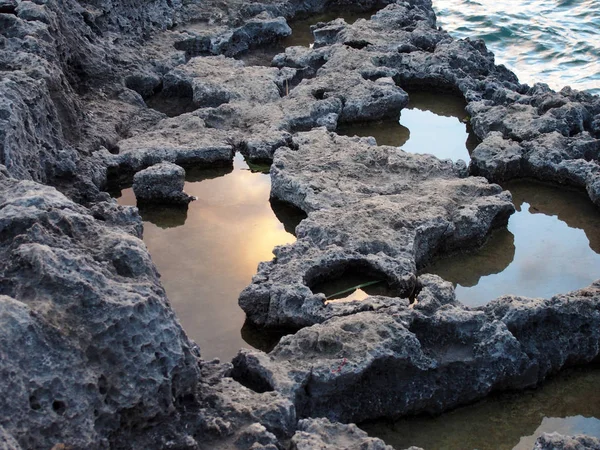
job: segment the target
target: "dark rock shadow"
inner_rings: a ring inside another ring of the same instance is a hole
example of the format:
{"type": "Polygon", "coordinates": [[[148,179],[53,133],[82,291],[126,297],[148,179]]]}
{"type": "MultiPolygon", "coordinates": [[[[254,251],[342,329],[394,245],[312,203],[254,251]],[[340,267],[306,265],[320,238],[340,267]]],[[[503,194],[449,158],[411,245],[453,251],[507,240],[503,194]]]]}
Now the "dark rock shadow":
{"type": "Polygon", "coordinates": [[[283,224],[285,231],[295,236],[296,236],[295,230],[301,221],[305,219],[307,215],[304,211],[289,203],[271,197],[269,201],[273,212],[279,221],[283,224]]]}

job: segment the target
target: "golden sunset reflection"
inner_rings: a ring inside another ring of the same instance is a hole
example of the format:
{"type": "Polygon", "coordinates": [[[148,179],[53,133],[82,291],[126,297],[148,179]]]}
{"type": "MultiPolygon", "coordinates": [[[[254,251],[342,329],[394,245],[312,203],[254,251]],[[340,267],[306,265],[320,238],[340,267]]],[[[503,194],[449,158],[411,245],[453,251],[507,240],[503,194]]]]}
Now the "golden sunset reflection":
{"type": "MultiPolygon", "coordinates": [[[[217,357],[227,361],[235,356],[240,348],[249,346],[241,339],[240,330],[244,323],[245,316],[237,303],[239,294],[250,282],[259,262],[271,260],[273,256],[272,251],[275,246],[293,242],[296,238],[286,231],[273,212],[269,203],[270,189],[270,175],[250,172],[241,158],[236,156],[234,171],[218,178],[186,183],[185,191],[199,199],[189,204],[184,224],[166,228],[164,223],[153,223],[146,220],[148,216],[142,209],[144,224],[144,240],[160,273],[168,296],[187,334],[198,343],[205,359],[217,357]]],[[[120,204],[135,205],[135,198],[131,189],[126,189],[118,200],[120,204]]]]}

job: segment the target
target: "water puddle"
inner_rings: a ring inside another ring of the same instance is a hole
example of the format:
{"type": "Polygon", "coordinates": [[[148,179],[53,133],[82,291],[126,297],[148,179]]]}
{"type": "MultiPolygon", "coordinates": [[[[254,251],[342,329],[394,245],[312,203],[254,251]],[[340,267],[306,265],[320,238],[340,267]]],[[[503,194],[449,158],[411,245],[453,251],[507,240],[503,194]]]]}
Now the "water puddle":
{"type": "Polygon", "coordinates": [[[320,22],[328,22],[340,18],[345,20],[348,24],[352,24],[361,19],[370,19],[374,12],[363,12],[340,11],[336,12],[331,12],[318,15],[314,15],[307,18],[289,21],[288,24],[292,30],[292,34],[274,45],[256,48],[239,56],[238,59],[243,61],[248,65],[270,66],[274,56],[285,51],[287,47],[295,46],[312,47],[314,42],[314,37],[310,27],[320,22]]]}
{"type": "Polygon", "coordinates": [[[401,449],[416,446],[429,450],[461,450],[467,449],[490,450],[531,450],[537,438],[544,432],[558,432],[565,435],[584,434],[600,437],[600,391],[596,388],[600,383],[600,368],[569,371],[558,376],[534,391],[507,394],[491,397],[475,405],[460,408],[437,417],[417,417],[399,420],[395,422],[379,422],[361,425],[370,435],[378,437],[397,449],[401,449]]]}
{"type": "MultiPolygon", "coordinates": [[[[187,171],[185,192],[198,198],[185,209],[166,207],[145,207],[140,210],[144,223],[144,240],[162,277],[162,281],[172,305],[188,335],[199,344],[204,359],[218,357],[226,361],[235,356],[239,349],[268,338],[255,338],[249,342],[243,340],[245,315],[237,303],[240,292],[250,283],[259,262],[271,260],[273,247],[295,241],[292,231],[304,216],[288,205],[277,204],[275,214],[270,203],[270,178],[268,174],[251,172],[239,154],[235,157],[233,169],[187,171]],[[278,218],[285,218],[282,223],[278,218]]],[[[125,189],[118,201],[124,205],[135,205],[136,201],[132,189],[125,189]]]]}
{"type": "Polygon", "coordinates": [[[455,284],[457,298],[466,305],[473,306],[482,305],[501,295],[508,294],[548,298],[555,294],[567,292],[588,286],[600,276],[600,210],[582,193],[563,187],[552,186],[529,180],[507,182],[503,187],[511,192],[517,212],[509,219],[508,228],[495,232],[483,248],[473,253],[457,255],[437,262],[422,271],[434,273],[455,284]]]}
{"type": "Polygon", "coordinates": [[[422,154],[426,153],[431,154],[441,159],[463,160],[468,164],[470,160],[470,153],[478,144],[476,136],[470,131],[466,121],[467,115],[465,111],[466,104],[460,96],[444,93],[418,92],[409,92],[410,100],[408,106],[402,110],[399,121],[388,121],[358,124],[348,124],[340,126],[336,132],[343,135],[352,136],[373,136],[379,145],[386,145],[399,147],[408,152],[422,154]]]}
{"type": "Polygon", "coordinates": [[[366,267],[358,266],[350,266],[333,270],[326,277],[320,276],[316,279],[308,283],[313,293],[323,293],[326,297],[326,303],[337,302],[362,301],[368,297],[377,295],[391,297],[399,296],[399,293],[392,289],[389,285],[384,274],[378,273],[366,267]]]}

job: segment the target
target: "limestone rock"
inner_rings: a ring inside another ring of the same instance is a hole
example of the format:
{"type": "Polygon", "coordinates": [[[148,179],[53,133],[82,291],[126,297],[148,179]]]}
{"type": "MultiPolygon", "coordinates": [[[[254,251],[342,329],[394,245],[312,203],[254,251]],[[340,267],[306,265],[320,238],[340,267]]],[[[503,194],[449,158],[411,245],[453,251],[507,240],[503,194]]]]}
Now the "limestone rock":
{"type": "Polygon", "coordinates": [[[543,433],[537,440],[533,449],[534,450],[596,450],[600,449],[600,440],[594,437],[582,435],[572,436],[564,436],[557,433],[543,433]]]}
{"type": "Polygon", "coordinates": [[[179,166],[171,163],[161,163],[152,166],[135,174],[133,181],[133,188],[137,201],[141,203],[161,203],[182,204],[186,205],[195,198],[188,195],[183,191],[185,180],[185,170],[179,166]]]}
{"type": "Polygon", "coordinates": [[[333,423],[323,417],[319,419],[304,419],[299,421],[298,426],[298,430],[292,439],[292,448],[296,450],[310,450],[314,449],[331,450],[343,449],[352,450],[393,450],[393,448],[387,445],[379,439],[375,438],[371,438],[363,431],[353,424],[345,425],[338,423],[333,423]]]}

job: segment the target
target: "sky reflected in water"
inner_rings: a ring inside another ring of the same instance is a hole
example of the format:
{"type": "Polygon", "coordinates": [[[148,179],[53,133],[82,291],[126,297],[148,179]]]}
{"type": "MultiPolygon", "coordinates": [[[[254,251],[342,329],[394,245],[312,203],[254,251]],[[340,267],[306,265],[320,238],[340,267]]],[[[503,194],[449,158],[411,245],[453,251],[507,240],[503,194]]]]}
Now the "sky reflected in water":
{"type": "Polygon", "coordinates": [[[509,220],[508,228],[496,231],[485,246],[477,251],[444,259],[424,269],[423,272],[434,273],[456,284],[456,297],[466,305],[475,306],[482,305],[504,294],[549,298],[554,295],[585,287],[600,277],[600,210],[582,193],[533,181],[522,180],[506,183],[503,187],[511,191],[517,211],[509,220]]]}
{"type": "Polygon", "coordinates": [[[469,132],[464,121],[467,115],[465,111],[466,105],[463,99],[455,95],[441,93],[419,92],[409,92],[410,101],[407,107],[402,110],[398,121],[386,121],[357,124],[346,124],[339,127],[337,133],[350,136],[373,136],[379,145],[386,145],[400,147],[407,152],[423,154],[427,153],[432,154],[441,159],[451,159],[455,161],[461,159],[467,163],[470,161],[470,152],[477,144],[477,138],[469,132]]]}
{"type": "MultiPolygon", "coordinates": [[[[259,262],[271,260],[273,247],[295,241],[294,236],[285,230],[284,225],[278,220],[269,203],[270,189],[270,175],[250,172],[241,157],[236,155],[234,170],[228,174],[207,172],[213,178],[194,182],[186,182],[185,191],[199,199],[189,204],[188,211],[166,207],[145,208],[141,210],[144,221],[144,240],[159,271],[168,296],[187,334],[200,346],[203,358],[208,359],[216,357],[227,360],[235,356],[240,348],[249,346],[241,337],[240,331],[246,316],[237,304],[239,294],[250,282],[259,262]]],[[[136,205],[133,189],[126,189],[119,200],[119,204],[136,205]]],[[[191,175],[201,179],[202,171],[191,175]]]]}

